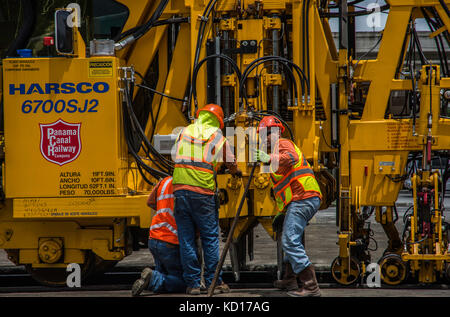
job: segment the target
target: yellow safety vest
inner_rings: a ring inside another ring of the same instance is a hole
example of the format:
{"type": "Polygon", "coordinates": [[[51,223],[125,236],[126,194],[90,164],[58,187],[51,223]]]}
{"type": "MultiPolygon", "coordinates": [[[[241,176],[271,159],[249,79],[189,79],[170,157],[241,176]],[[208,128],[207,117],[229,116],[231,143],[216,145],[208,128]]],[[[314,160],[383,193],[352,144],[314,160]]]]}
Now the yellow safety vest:
{"type": "Polygon", "coordinates": [[[299,158],[298,162],[296,163],[286,175],[276,174],[272,169],[270,180],[272,185],[278,211],[283,211],[293,198],[291,185],[297,181],[303,188],[305,193],[312,192],[319,194],[320,199],[322,199],[320,188],[315,178],[314,173],[306,159],[298,147],[294,143],[295,150],[299,158]]]}
{"type": "Polygon", "coordinates": [[[215,171],[217,163],[216,159],[222,148],[226,140],[219,129],[207,139],[203,139],[195,135],[195,130],[192,124],[182,131],[177,141],[175,163],[175,167],[173,175],[173,184],[182,184],[200,187],[214,191],[215,189],[215,171]]]}

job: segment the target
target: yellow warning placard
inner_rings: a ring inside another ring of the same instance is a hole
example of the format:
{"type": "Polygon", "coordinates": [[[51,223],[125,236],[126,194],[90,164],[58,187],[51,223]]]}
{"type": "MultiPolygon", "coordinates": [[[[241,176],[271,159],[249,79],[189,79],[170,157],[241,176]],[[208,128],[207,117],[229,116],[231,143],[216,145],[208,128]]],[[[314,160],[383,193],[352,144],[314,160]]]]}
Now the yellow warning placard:
{"type": "Polygon", "coordinates": [[[113,65],[112,61],[89,61],[89,77],[92,78],[109,78],[113,76],[113,65]]]}

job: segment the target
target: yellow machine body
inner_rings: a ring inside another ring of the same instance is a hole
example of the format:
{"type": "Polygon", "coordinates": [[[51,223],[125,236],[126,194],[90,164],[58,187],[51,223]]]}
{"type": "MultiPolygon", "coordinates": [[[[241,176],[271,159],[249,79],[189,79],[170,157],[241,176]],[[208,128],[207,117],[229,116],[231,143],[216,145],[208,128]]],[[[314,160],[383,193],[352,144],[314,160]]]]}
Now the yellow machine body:
{"type": "MultiPolygon", "coordinates": [[[[380,260],[383,281],[395,285],[403,281],[409,268],[424,283],[432,282],[447,269],[450,259],[447,249],[449,239],[442,234],[441,211],[435,198],[431,220],[436,234],[421,242],[417,239],[418,195],[421,190],[438,191],[438,174],[430,168],[413,179],[415,207],[408,239],[402,242],[394,223],[395,203],[402,187],[410,153],[450,150],[450,119],[440,113],[441,92],[450,89],[450,78],[442,76],[439,65],[423,65],[419,77],[407,78],[402,71],[406,56],[405,45],[412,39],[408,28],[430,8],[442,19],[443,27],[429,36],[434,37],[450,29],[450,19],[440,0],[387,0],[389,11],[376,59],[357,59],[343,36],[336,47],[328,20],[334,13],[328,5],[340,6],[345,2],[309,0],[217,0],[169,0],[159,19],[186,18],[175,25],[163,24],[153,27],[138,40],[116,52],[116,57],[85,57],[83,40],[75,30],[75,53],[68,58],[5,59],[3,63],[3,95],[5,107],[4,162],[3,170],[6,199],[0,214],[0,244],[16,264],[29,264],[34,268],[62,267],[66,262],[86,263],[85,255],[92,251],[104,260],[121,260],[128,252],[124,237],[130,227],[149,228],[151,210],[145,206],[146,195],[153,188],[137,172],[137,167],[127,152],[122,123],[122,109],[124,76],[121,67],[132,68],[154,83],[153,89],[166,95],[154,94],[148,104],[139,99],[142,89],[134,89],[133,101],[157,115],[157,121],[148,120],[144,129],[147,136],[168,135],[193,121],[198,108],[212,100],[208,73],[215,65],[204,63],[194,79],[193,74],[198,63],[214,53],[206,49],[213,43],[221,43],[218,51],[231,57],[241,74],[260,57],[285,54],[292,65],[273,60],[259,64],[247,74],[243,97],[237,72],[226,61],[217,66],[221,73],[216,79],[215,101],[223,107],[230,127],[245,129],[258,126],[257,116],[268,111],[283,112],[294,141],[311,164],[323,193],[322,210],[336,201],[338,229],[336,259],[331,265],[332,274],[338,283],[348,285],[359,279],[370,259],[367,247],[369,232],[364,226],[364,208],[374,208],[376,221],[381,224],[389,240],[387,255],[380,260]],[[420,93],[420,111],[413,117],[396,117],[387,111],[391,94],[398,91],[420,93]],[[47,152],[50,140],[77,147],[78,155],[61,158],[47,152]],[[57,135],[49,134],[49,125],[67,133],[74,125],[79,134],[57,135]],[[357,112],[351,103],[357,93],[364,107],[357,112]],[[189,95],[193,79],[197,84],[196,99],[189,95]],[[299,84],[307,77],[308,85],[299,84]]],[[[272,219],[277,213],[267,174],[257,169],[233,237],[232,256],[233,270],[244,266],[246,241],[252,242],[252,229],[260,223],[274,240],[279,239],[272,227],[272,219]]],[[[218,173],[218,186],[221,191],[220,224],[224,233],[228,232],[249,175],[249,138],[228,137],[234,148],[243,177],[239,180],[224,172],[218,173]]],[[[140,1],[120,0],[130,11],[123,31],[130,30],[147,22],[161,2],[152,0],[140,1]]]]}
{"type": "Polygon", "coordinates": [[[4,86],[5,113],[5,178],[4,176],[6,198],[65,197],[96,196],[117,196],[126,194],[127,152],[121,127],[121,102],[119,96],[119,61],[115,58],[76,58],[26,59],[4,59],[4,86]]]}
{"type": "Polygon", "coordinates": [[[106,263],[115,263],[131,252],[127,227],[149,228],[152,211],[146,206],[147,194],[129,196],[127,187],[130,168],[126,144],[123,136],[122,113],[122,101],[120,92],[121,74],[121,61],[115,57],[102,57],[88,58],[80,56],[74,58],[59,57],[53,58],[11,58],[3,60],[3,88],[5,129],[4,142],[5,162],[3,166],[3,186],[6,198],[0,213],[0,247],[5,248],[11,261],[19,265],[25,265],[35,278],[45,284],[60,285],[66,280],[60,276],[70,262],[83,264],[83,274],[91,273],[106,263]],[[60,269],[47,276],[45,272],[50,269],[60,269]]]}

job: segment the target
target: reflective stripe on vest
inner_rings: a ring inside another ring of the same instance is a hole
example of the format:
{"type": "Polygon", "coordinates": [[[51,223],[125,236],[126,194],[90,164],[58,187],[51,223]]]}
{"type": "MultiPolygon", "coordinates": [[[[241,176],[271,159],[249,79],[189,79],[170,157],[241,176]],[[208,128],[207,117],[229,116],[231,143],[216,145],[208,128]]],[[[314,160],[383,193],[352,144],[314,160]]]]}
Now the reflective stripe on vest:
{"type": "Polygon", "coordinates": [[[175,160],[175,167],[186,168],[191,168],[195,170],[200,170],[209,173],[214,173],[214,168],[212,164],[207,163],[203,162],[199,162],[188,160],[175,160]]]}
{"type": "Polygon", "coordinates": [[[173,208],[174,208],[173,181],[172,177],[166,177],[161,182],[157,191],[156,204],[156,213],[153,217],[149,232],[149,237],[174,244],[179,244],[178,239],[176,221],[175,223],[173,208]]]}
{"type": "Polygon", "coordinates": [[[221,130],[218,130],[207,139],[197,138],[189,134],[191,125],[182,131],[177,141],[174,174],[173,172],[174,184],[179,184],[195,186],[205,188],[214,191],[215,187],[214,175],[216,166],[216,158],[225,143],[226,139],[222,135],[221,130]]]}
{"type": "Polygon", "coordinates": [[[156,229],[162,228],[166,228],[171,231],[174,235],[177,235],[177,230],[170,225],[170,224],[166,222],[162,222],[151,226],[150,229],[152,231],[156,229]]]}
{"type": "Polygon", "coordinates": [[[166,194],[168,195],[163,195],[157,198],[157,201],[164,199],[174,198],[174,195],[172,194],[166,194]]]}
{"type": "Polygon", "coordinates": [[[163,213],[169,213],[170,215],[170,216],[174,217],[174,214],[172,209],[170,208],[165,208],[157,210],[156,215],[163,213]]]}
{"type": "Polygon", "coordinates": [[[273,172],[271,174],[270,180],[272,184],[275,197],[277,204],[277,209],[280,211],[284,210],[287,205],[291,202],[293,197],[291,185],[294,181],[298,181],[306,193],[311,192],[318,193],[321,199],[321,195],[320,188],[315,178],[314,173],[306,159],[298,147],[294,144],[295,150],[299,158],[299,160],[286,175],[279,175],[273,172]]]}
{"type": "Polygon", "coordinates": [[[294,169],[288,174],[280,181],[276,182],[276,180],[272,179],[276,185],[274,185],[273,189],[275,193],[281,192],[282,191],[294,180],[299,178],[303,176],[310,176],[314,177],[314,175],[313,171],[309,168],[303,168],[301,169],[294,170],[296,169],[294,169]]]}

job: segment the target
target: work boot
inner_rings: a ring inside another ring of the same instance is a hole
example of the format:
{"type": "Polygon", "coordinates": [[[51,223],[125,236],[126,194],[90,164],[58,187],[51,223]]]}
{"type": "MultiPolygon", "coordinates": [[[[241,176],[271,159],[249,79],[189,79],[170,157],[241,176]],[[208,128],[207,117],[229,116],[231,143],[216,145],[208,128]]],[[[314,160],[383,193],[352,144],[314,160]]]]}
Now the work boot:
{"type": "Polygon", "coordinates": [[[191,295],[199,295],[201,294],[200,287],[194,288],[196,287],[187,287],[186,292],[186,294],[191,295]]]}
{"type": "Polygon", "coordinates": [[[149,283],[152,276],[153,272],[151,268],[145,268],[141,273],[141,278],[135,281],[132,287],[132,296],[134,297],[140,295],[142,291],[148,288],[149,283]]]}
{"type": "Polygon", "coordinates": [[[309,265],[309,266],[299,273],[298,276],[303,285],[301,289],[297,291],[290,291],[287,293],[289,296],[298,297],[321,296],[320,290],[317,281],[313,265],[309,265]]]}
{"type": "MultiPolygon", "coordinates": [[[[222,281],[223,282],[215,287],[214,288],[214,295],[219,294],[232,292],[230,290],[230,287],[222,281]]],[[[200,292],[201,290],[202,294],[207,294],[209,291],[209,287],[211,287],[212,286],[207,287],[203,286],[203,287],[204,288],[200,287],[200,292]]]]}
{"type": "MultiPolygon", "coordinates": [[[[222,281],[222,283],[218,285],[214,288],[214,294],[229,293],[230,291],[230,290],[229,286],[222,281]]],[[[200,289],[202,293],[207,294],[209,290],[210,286],[207,288],[203,286],[203,288],[201,287],[200,289]]]]}
{"type": "Polygon", "coordinates": [[[222,281],[222,283],[216,286],[214,292],[214,294],[221,293],[230,293],[230,289],[229,286],[222,281]]]}
{"type": "Polygon", "coordinates": [[[290,263],[286,263],[285,267],[285,271],[282,280],[277,280],[273,283],[274,287],[279,288],[277,289],[285,290],[289,291],[298,290],[298,284],[296,276],[292,269],[292,267],[290,263]]]}

